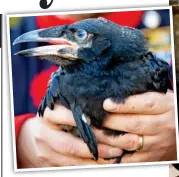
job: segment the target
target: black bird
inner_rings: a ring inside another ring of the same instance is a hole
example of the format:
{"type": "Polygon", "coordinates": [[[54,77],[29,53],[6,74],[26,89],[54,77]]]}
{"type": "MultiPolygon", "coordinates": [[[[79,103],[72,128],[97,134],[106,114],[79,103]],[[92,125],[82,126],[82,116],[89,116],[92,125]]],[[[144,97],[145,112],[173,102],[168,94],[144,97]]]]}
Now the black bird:
{"type": "MultiPolygon", "coordinates": [[[[99,129],[104,129],[105,133],[109,135],[120,135],[127,132],[110,130],[102,127],[108,113],[103,108],[103,102],[106,98],[110,98],[119,103],[123,103],[131,95],[152,91],[167,93],[167,90],[172,88],[170,77],[169,66],[166,62],[157,58],[148,48],[147,41],[143,33],[138,29],[121,26],[114,23],[103,18],[92,18],[86,19],[70,25],[58,26],[29,32],[22,35],[15,40],[14,44],[33,41],[38,42],[48,42],[54,44],[25,50],[16,53],[17,55],[36,56],[50,60],[60,65],[59,69],[51,76],[46,94],[41,102],[38,111],[39,115],[43,116],[45,108],[48,107],[53,111],[55,103],[60,103],[72,111],[77,127],[63,126],[64,130],[81,137],[87,145],[96,160],[98,159],[97,141],[93,132],[88,123],[88,119],[93,126],[99,129]]],[[[122,156],[116,159],[118,164],[122,156]]]]}

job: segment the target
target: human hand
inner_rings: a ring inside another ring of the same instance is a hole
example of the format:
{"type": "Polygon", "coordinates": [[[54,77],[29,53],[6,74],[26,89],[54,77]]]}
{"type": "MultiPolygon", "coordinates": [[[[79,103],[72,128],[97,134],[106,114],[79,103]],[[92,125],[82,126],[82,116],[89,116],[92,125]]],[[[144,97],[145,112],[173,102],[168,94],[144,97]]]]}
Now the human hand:
{"type": "Polygon", "coordinates": [[[35,118],[27,120],[23,125],[19,134],[17,142],[17,154],[20,168],[41,167],[69,166],[78,165],[86,165],[103,164],[107,164],[114,163],[114,160],[104,160],[104,158],[110,158],[122,155],[122,150],[119,148],[112,147],[108,145],[98,143],[99,157],[100,157],[98,161],[93,160],[90,152],[87,146],[82,139],[75,137],[69,133],[66,133],[60,130],[59,124],[75,125],[75,123],[71,111],[60,105],[55,105],[55,108],[52,112],[50,109],[46,108],[43,118],[35,118]]]}
{"type": "Polygon", "coordinates": [[[124,104],[116,104],[109,99],[105,100],[103,106],[106,111],[113,113],[109,115],[104,123],[104,127],[116,130],[130,132],[122,136],[114,137],[105,135],[101,132],[95,129],[95,133],[99,142],[131,151],[137,149],[139,145],[139,135],[143,136],[144,142],[143,149],[132,154],[125,155],[122,159],[121,163],[144,162],[163,161],[176,160],[176,132],[175,127],[174,104],[174,95],[170,90],[165,94],[163,94],[154,92],[150,92],[129,97],[124,104]]]}

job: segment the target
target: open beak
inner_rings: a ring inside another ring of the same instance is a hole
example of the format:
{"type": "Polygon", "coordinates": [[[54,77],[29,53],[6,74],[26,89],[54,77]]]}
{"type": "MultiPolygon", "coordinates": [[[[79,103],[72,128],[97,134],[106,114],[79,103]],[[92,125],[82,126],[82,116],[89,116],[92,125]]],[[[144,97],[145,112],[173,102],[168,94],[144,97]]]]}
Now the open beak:
{"type": "Polygon", "coordinates": [[[15,55],[32,56],[38,56],[42,57],[49,56],[56,56],[65,59],[76,59],[77,57],[76,52],[78,48],[78,47],[75,42],[70,41],[63,36],[64,32],[65,32],[66,26],[61,26],[57,27],[53,27],[45,29],[36,30],[29,32],[26,33],[18,37],[13,43],[13,45],[21,43],[30,42],[47,42],[51,44],[52,45],[41,46],[43,47],[38,47],[30,49],[23,50],[16,53],[15,55]]]}

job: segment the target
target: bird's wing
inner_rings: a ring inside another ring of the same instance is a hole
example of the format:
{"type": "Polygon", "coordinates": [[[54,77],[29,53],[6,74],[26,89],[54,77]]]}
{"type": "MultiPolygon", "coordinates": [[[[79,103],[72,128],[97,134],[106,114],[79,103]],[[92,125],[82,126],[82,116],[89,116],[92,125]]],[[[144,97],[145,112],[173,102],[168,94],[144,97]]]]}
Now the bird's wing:
{"type": "Polygon", "coordinates": [[[38,109],[39,116],[42,116],[42,118],[46,107],[49,107],[52,111],[54,108],[54,104],[59,102],[65,106],[66,108],[70,109],[70,105],[66,99],[61,93],[60,91],[61,87],[61,85],[63,82],[63,77],[61,77],[62,73],[62,71],[59,67],[59,69],[53,73],[49,82],[47,91],[45,95],[42,100],[38,109]]]}
{"type": "Polygon", "coordinates": [[[81,109],[79,105],[76,101],[76,98],[72,104],[71,102],[71,109],[77,126],[81,137],[87,145],[91,153],[95,159],[96,160],[98,159],[98,155],[97,142],[96,137],[91,128],[88,124],[86,119],[85,116],[81,110],[81,109]]]}
{"type": "Polygon", "coordinates": [[[173,88],[172,75],[169,64],[163,60],[162,60],[158,58],[153,54],[150,52],[148,56],[149,61],[151,65],[150,69],[152,74],[153,73],[154,73],[153,78],[153,84],[157,91],[166,92],[168,88],[169,89],[172,90],[173,88]]]}

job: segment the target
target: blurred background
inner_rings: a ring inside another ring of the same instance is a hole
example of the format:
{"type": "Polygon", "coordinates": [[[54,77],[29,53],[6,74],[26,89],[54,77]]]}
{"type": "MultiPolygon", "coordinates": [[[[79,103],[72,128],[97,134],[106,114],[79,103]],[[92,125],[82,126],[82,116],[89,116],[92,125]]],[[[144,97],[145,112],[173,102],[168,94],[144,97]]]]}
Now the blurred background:
{"type": "MultiPolygon", "coordinates": [[[[11,44],[15,38],[24,33],[36,29],[45,28],[47,27],[61,25],[74,23],[75,22],[86,18],[103,17],[116,23],[120,25],[134,27],[142,30],[145,34],[149,42],[149,46],[151,51],[155,52],[157,56],[171,64],[172,53],[171,55],[171,46],[170,23],[170,16],[169,10],[148,10],[146,11],[137,11],[119,12],[103,13],[73,14],[69,15],[47,16],[36,16],[17,18],[10,18],[10,36],[11,44]]],[[[34,57],[30,58],[15,56],[13,54],[18,51],[24,49],[40,46],[40,44],[34,43],[26,43],[13,46],[11,45],[12,67],[13,88],[14,102],[14,111],[15,115],[19,115],[27,113],[36,113],[39,104],[47,88],[47,84],[51,74],[54,71],[58,68],[53,63],[35,58],[34,57]]]]}
{"type": "Polygon", "coordinates": [[[169,0],[169,5],[175,5],[179,4],[179,0],[169,0]]]}
{"type": "MultiPolygon", "coordinates": [[[[177,0],[170,0],[170,5],[173,5],[172,10],[173,8],[173,20],[174,36],[175,52],[175,58],[176,72],[177,88],[178,91],[179,85],[179,49],[178,51],[179,47],[179,5],[178,7],[179,1],[177,0]]],[[[179,171],[171,165],[170,164],[169,171],[169,177],[175,177],[179,176],[179,171]]],[[[177,102],[179,99],[179,92],[177,95],[177,102]]],[[[176,168],[179,168],[179,164],[178,167],[176,168]]],[[[179,103],[178,106],[179,108],[179,103]]]]}
{"type": "MultiPolygon", "coordinates": [[[[178,51],[179,47],[179,6],[173,6],[173,18],[174,32],[174,36],[175,50],[175,54],[176,68],[177,74],[179,71],[179,49],[178,51]]],[[[177,80],[179,80],[179,77],[177,77],[177,80]]]]}

